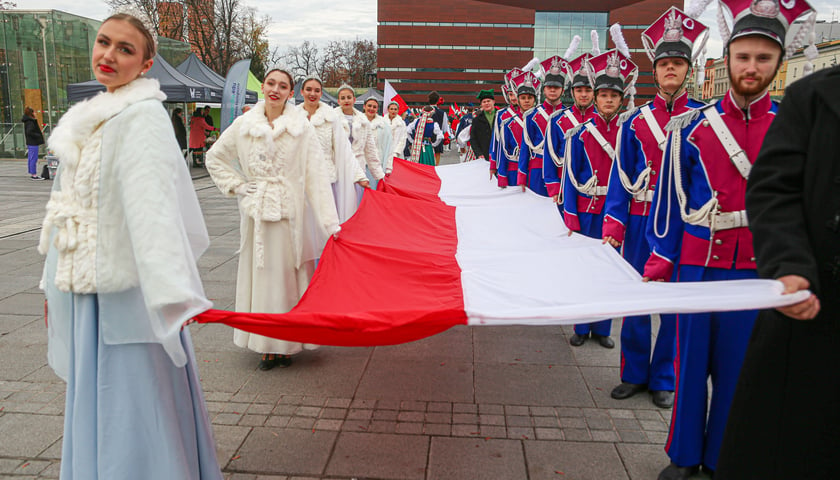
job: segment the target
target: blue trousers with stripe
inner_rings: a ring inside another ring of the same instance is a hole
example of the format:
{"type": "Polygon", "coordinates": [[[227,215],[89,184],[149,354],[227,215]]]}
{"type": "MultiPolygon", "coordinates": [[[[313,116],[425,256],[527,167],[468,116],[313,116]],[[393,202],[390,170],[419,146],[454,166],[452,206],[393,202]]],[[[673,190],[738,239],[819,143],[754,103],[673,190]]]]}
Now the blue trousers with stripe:
{"type": "MultiPolygon", "coordinates": [[[[665,449],[672,461],[679,466],[703,465],[715,470],[732,399],[758,310],[678,315],[677,326],[677,376],[675,400],[669,433],[665,449]],[[711,398],[709,402],[708,381],[711,377],[711,398]]],[[[720,269],[680,265],[677,281],[704,281],[750,279],[758,278],[755,270],[720,269]]]]}
{"type": "MultiPolygon", "coordinates": [[[[603,214],[579,213],[578,217],[581,229],[580,233],[591,238],[601,239],[603,222],[603,214]]],[[[612,319],[608,319],[600,321],[580,324],[575,324],[574,329],[575,333],[579,335],[588,335],[590,332],[595,335],[602,336],[610,336],[611,331],[612,319]]]]}
{"type": "MultiPolygon", "coordinates": [[[[625,317],[622,324],[621,337],[621,380],[628,383],[639,384],[647,384],[650,390],[674,391],[675,385],[675,370],[674,363],[676,352],[676,315],[663,313],[660,317],[660,324],[655,345],[651,356],[652,328],[651,315],[625,317]]],[[[627,222],[622,252],[625,259],[641,274],[650,254],[650,248],[645,236],[645,230],[648,216],[630,215],[627,222]]]]}

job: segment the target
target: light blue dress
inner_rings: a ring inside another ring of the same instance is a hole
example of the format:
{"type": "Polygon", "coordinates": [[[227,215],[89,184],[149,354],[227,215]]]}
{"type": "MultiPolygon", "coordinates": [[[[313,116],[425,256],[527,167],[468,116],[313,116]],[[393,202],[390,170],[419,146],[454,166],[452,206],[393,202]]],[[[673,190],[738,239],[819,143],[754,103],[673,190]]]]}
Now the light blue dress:
{"type": "Polygon", "coordinates": [[[119,479],[124,480],[149,480],[222,479],[216,455],[211,427],[198,378],[190,334],[186,328],[181,333],[181,341],[188,358],[185,367],[176,367],[161,345],[156,343],[106,345],[100,337],[97,294],[72,294],[72,311],[71,363],[68,374],[61,472],[61,480],[119,479]]]}

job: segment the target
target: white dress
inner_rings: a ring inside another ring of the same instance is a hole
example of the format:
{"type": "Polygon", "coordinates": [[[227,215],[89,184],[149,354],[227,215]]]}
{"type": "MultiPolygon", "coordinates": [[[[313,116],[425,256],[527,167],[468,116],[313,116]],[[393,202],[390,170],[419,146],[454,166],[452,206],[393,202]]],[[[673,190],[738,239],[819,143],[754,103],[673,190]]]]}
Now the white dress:
{"type": "Polygon", "coordinates": [[[404,120],[401,116],[397,115],[392,119],[390,121],[391,128],[393,137],[392,136],[393,157],[405,158],[404,151],[407,140],[407,126],[404,120]]]}
{"type": "Polygon", "coordinates": [[[393,167],[393,134],[389,120],[382,116],[376,115],[370,122],[377,149],[378,157],[385,174],[390,174],[393,167]]]}
{"type": "MultiPolygon", "coordinates": [[[[288,103],[282,114],[269,125],[262,102],[232,122],[208,152],[206,164],[211,177],[223,194],[233,196],[238,186],[251,182],[257,183],[257,193],[239,196],[240,222],[240,254],[237,277],[235,309],[242,312],[283,313],[292,309],[304,292],[314,271],[314,260],[319,257],[329,235],[338,231],[338,218],[321,147],[314,129],[307,119],[304,111],[288,103]]],[[[290,355],[315,346],[286,341],[235,330],[234,344],[259,352],[290,355]]]]}
{"type": "Polygon", "coordinates": [[[346,136],[350,139],[352,151],[360,166],[366,173],[369,179],[376,181],[384,177],[385,174],[383,170],[372,128],[370,123],[364,114],[355,110],[351,121],[346,117],[339,106],[334,109],[342,122],[346,136]]]}
{"type": "Polygon", "coordinates": [[[355,212],[360,200],[357,195],[354,183],[367,179],[363,169],[358,163],[353,155],[349,141],[340,121],[339,114],[325,103],[319,101],[319,106],[309,119],[316,132],[317,136],[325,157],[325,166],[333,188],[339,220],[342,223],[352,216],[355,212]]]}

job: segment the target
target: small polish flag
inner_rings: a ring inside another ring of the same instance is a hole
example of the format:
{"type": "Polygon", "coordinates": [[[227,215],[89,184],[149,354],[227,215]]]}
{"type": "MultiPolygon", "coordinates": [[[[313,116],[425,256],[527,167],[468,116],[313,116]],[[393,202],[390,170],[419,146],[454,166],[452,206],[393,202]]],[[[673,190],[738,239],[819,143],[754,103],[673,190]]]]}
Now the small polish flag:
{"type": "Polygon", "coordinates": [[[386,109],[387,111],[387,106],[393,101],[397,102],[399,106],[399,114],[402,115],[408,108],[407,104],[398,93],[397,93],[388,80],[385,80],[384,91],[384,98],[386,109]]]}
{"type": "Polygon", "coordinates": [[[440,333],[456,325],[550,325],[582,323],[611,318],[658,313],[686,313],[771,308],[800,302],[809,296],[808,292],[783,295],[783,284],[773,280],[745,280],[710,282],[642,282],[641,276],[609,245],[578,234],[570,236],[552,199],[516,188],[500,189],[487,176],[488,163],[480,160],[435,168],[395,158],[392,175],[379,182],[378,191],[366,190],[357,213],[343,224],[339,236],[328,241],[309,287],[297,305],[289,313],[275,314],[209,310],[195,318],[200,322],[219,322],[253,333],[297,342],[344,346],[367,346],[405,343],[440,333]]]}

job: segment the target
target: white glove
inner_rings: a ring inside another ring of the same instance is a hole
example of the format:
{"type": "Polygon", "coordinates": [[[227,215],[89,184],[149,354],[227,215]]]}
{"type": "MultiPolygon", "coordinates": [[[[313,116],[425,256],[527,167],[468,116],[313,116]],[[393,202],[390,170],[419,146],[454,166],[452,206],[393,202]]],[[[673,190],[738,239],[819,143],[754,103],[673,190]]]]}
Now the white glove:
{"type": "Polygon", "coordinates": [[[241,196],[252,195],[257,192],[257,182],[247,182],[242,184],[235,188],[234,193],[241,196]]]}

